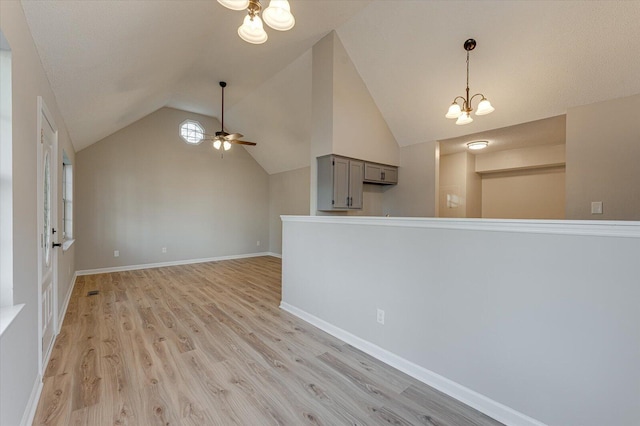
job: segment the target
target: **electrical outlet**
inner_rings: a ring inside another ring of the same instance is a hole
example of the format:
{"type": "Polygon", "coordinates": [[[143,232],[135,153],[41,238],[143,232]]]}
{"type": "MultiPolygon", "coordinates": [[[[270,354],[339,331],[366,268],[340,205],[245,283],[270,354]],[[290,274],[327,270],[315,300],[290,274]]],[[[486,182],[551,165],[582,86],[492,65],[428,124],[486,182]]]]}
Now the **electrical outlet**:
{"type": "Polygon", "coordinates": [[[258,240],[256,245],[259,246],[260,246],[261,242],[258,240]]]}
{"type": "Polygon", "coordinates": [[[166,247],[162,247],[162,253],[167,253],[167,248],[166,247]]]}
{"type": "Polygon", "coordinates": [[[119,250],[114,250],[114,257],[119,257],[119,250]]]}
{"type": "Polygon", "coordinates": [[[377,322],[383,325],[384,325],[385,321],[385,311],[379,308],[377,310],[377,322]]]}

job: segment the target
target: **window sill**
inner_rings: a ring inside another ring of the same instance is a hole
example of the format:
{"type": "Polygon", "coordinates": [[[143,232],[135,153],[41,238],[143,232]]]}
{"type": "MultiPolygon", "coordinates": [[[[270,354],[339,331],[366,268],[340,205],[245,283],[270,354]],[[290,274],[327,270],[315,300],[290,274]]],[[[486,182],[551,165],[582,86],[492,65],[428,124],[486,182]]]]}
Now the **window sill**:
{"type": "Polygon", "coordinates": [[[0,336],[1,336],[18,315],[22,309],[26,305],[22,304],[10,306],[0,308],[0,336]]]}
{"type": "Polygon", "coordinates": [[[75,241],[75,239],[70,239],[68,240],[64,240],[62,244],[62,249],[63,251],[67,251],[73,244],[75,241]]]}

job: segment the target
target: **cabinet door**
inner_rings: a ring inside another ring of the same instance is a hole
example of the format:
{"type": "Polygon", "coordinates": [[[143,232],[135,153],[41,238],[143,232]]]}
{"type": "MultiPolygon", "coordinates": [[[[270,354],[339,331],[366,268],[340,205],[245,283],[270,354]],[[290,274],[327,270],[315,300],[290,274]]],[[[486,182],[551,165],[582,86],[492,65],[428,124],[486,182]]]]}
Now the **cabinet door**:
{"type": "Polygon", "coordinates": [[[386,183],[397,183],[398,181],[398,172],[397,168],[389,167],[382,167],[381,178],[382,181],[386,183]]]}
{"type": "Polygon", "coordinates": [[[349,208],[354,209],[362,209],[363,202],[363,188],[364,166],[364,162],[351,160],[349,162],[349,188],[350,204],[349,208]]]}
{"type": "Polygon", "coordinates": [[[350,172],[349,167],[349,160],[344,158],[334,157],[333,168],[333,191],[334,201],[333,208],[338,209],[345,209],[349,207],[349,176],[350,172]]]}
{"type": "Polygon", "coordinates": [[[365,163],[364,176],[364,181],[368,181],[377,182],[381,180],[382,172],[383,169],[381,165],[370,163],[365,163]]]}

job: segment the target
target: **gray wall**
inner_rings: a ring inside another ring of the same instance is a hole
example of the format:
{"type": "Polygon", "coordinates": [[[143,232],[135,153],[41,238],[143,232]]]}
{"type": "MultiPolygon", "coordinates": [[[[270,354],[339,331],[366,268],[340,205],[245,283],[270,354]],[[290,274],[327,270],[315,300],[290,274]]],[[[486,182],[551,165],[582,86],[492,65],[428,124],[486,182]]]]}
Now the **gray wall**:
{"type": "Polygon", "coordinates": [[[383,197],[383,213],[393,216],[420,217],[435,217],[436,207],[435,203],[436,193],[436,183],[439,175],[435,172],[437,168],[436,155],[437,142],[428,142],[400,148],[400,163],[398,184],[385,189],[383,197]]]}
{"type": "Polygon", "coordinates": [[[567,113],[566,166],[566,219],[640,220],[640,122],[638,118],[640,109],[640,94],[632,96],[569,109],[567,113]],[[593,201],[603,201],[603,215],[591,215],[591,205],[593,201]]]}
{"type": "Polygon", "coordinates": [[[278,254],[282,254],[282,228],[281,215],[309,215],[310,191],[309,192],[310,173],[310,166],[294,170],[273,174],[269,176],[269,251],[278,254]]]}
{"type": "MultiPolygon", "coordinates": [[[[13,304],[26,304],[22,311],[0,339],[0,425],[16,425],[20,423],[38,376],[38,270],[37,187],[37,153],[39,137],[37,127],[37,96],[42,96],[58,127],[59,165],[61,161],[63,148],[74,162],[74,152],[71,142],[30,33],[20,2],[0,1],[0,26],[12,50],[13,148],[13,274],[14,281],[13,304]]],[[[75,269],[74,260],[75,246],[65,253],[58,252],[55,257],[59,274],[58,297],[58,309],[60,310],[71,287],[72,274],[75,269]]],[[[61,174],[58,174],[58,187],[61,188],[61,174]]],[[[60,206],[57,219],[62,219],[60,206]]],[[[61,230],[61,221],[55,227],[61,230]]]]}
{"type": "Polygon", "coordinates": [[[186,144],[179,136],[179,125],[186,119],[197,120],[210,135],[220,128],[219,122],[212,118],[169,108],[163,108],[78,153],[76,190],[78,270],[165,262],[260,252],[266,251],[269,243],[269,176],[241,146],[234,146],[221,157],[221,152],[214,150],[208,141],[195,146],[186,144]],[[114,250],[119,250],[120,257],[114,258],[114,250]],[[167,247],[167,253],[162,253],[162,247],[167,247]]]}
{"type": "Polygon", "coordinates": [[[508,222],[458,219],[360,218],[307,217],[284,222],[283,302],[513,409],[549,425],[599,426],[604,425],[630,426],[640,424],[640,287],[638,283],[640,247],[640,224],[609,226],[611,236],[631,232],[630,238],[584,234],[590,225],[532,222],[526,226],[508,222]],[[385,326],[376,323],[376,308],[385,310],[385,326]],[[393,248],[380,257],[380,246],[393,248]],[[530,233],[532,226],[541,233],[530,233]]]}

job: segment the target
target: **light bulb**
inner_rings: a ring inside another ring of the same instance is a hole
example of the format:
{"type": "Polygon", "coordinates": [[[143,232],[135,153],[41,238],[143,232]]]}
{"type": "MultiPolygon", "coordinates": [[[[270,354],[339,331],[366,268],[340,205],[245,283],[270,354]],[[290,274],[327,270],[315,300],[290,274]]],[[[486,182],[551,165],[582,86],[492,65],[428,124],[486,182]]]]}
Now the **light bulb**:
{"type": "Polygon", "coordinates": [[[244,19],[243,23],[238,29],[238,33],[241,38],[247,42],[254,44],[261,44],[267,41],[268,37],[267,33],[264,30],[261,18],[256,15],[252,18],[248,15],[244,19]]]}
{"type": "Polygon", "coordinates": [[[445,117],[451,119],[457,118],[462,114],[461,109],[461,107],[455,102],[451,104],[445,117]]]}
{"type": "Polygon", "coordinates": [[[292,28],[295,24],[295,19],[290,11],[290,6],[287,0],[271,0],[268,8],[263,11],[264,22],[272,28],[281,31],[286,31],[292,28]]]}
{"type": "Polygon", "coordinates": [[[483,97],[483,98],[478,105],[478,106],[477,110],[475,114],[478,115],[485,115],[490,113],[494,111],[495,109],[487,99],[483,97]]]}
{"type": "Polygon", "coordinates": [[[219,3],[224,6],[232,10],[242,10],[246,9],[249,5],[249,0],[218,0],[219,3]]]}
{"type": "Polygon", "coordinates": [[[473,122],[473,120],[468,112],[463,112],[458,118],[456,122],[456,125],[464,125],[473,122]]]}
{"type": "Polygon", "coordinates": [[[231,143],[227,141],[224,141],[223,146],[224,150],[227,151],[231,148],[231,143]]]}
{"type": "Polygon", "coordinates": [[[213,147],[217,150],[219,150],[221,148],[222,142],[218,139],[216,139],[213,143],[213,147]]]}

